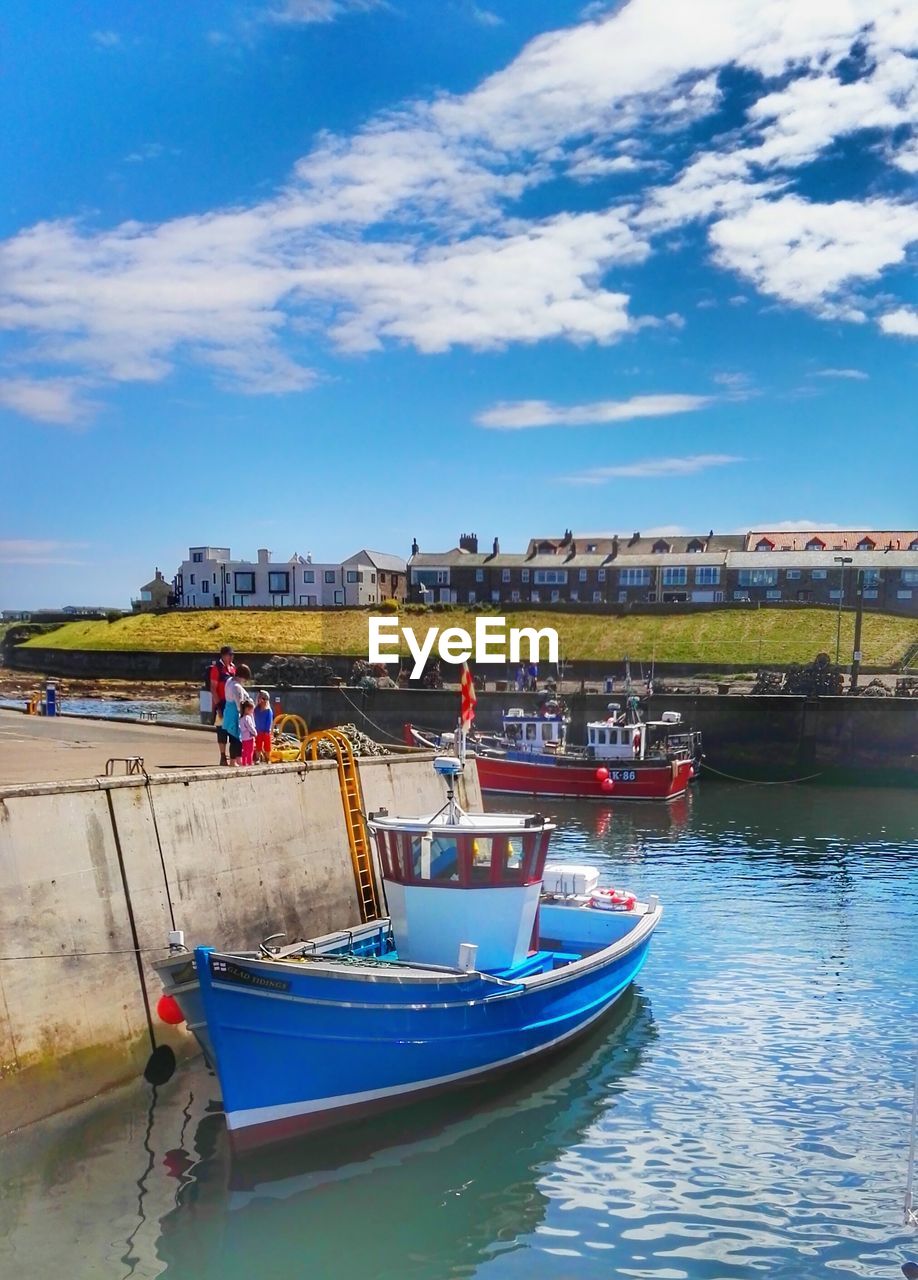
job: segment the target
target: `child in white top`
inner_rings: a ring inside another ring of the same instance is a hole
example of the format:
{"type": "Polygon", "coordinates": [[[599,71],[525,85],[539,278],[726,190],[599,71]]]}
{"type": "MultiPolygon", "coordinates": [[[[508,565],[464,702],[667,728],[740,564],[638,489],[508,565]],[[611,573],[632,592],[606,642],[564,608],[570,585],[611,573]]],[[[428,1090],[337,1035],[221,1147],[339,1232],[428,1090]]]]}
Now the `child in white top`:
{"type": "Polygon", "coordinates": [[[240,735],[242,747],[241,765],[245,766],[254,764],[254,758],[256,731],[254,716],[254,704],[251,698],[245,697],[240,705],[240,735]]]}

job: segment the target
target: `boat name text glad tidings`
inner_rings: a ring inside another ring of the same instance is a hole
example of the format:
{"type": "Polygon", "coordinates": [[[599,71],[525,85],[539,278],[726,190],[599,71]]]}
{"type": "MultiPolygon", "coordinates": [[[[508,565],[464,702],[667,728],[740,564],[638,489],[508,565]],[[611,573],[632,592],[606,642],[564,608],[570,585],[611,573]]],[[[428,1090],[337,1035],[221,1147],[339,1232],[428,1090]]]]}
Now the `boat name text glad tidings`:
{"type": "Polygon", "coordinates": [[[417,680],[423,672],[427,661],[435,653],[444,662],[460,665],[471,660],[478,664],[537,663],[541,661],[558,662],[559,645],[557,631],[553,628],[508,628],[504,617],[485,617],[475,618],[474,637],[462,627],[428,628],[422,637],[418,637],[413,628],[401,626],[398,617],[371,615],[368,620],[369,633],[368,658],[370,663],[396,664],[400,662],[400,652],[403,641],[414,661],[410,677],[417,680]],[[547,651],[542,654],[543,642],[547,651]]]}

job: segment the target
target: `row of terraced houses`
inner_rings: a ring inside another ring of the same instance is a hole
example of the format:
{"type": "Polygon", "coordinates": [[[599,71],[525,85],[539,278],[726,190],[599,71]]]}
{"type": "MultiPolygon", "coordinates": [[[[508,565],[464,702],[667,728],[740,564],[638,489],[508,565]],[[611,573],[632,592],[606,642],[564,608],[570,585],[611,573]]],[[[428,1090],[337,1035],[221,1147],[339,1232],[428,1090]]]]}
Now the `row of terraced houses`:
{"type": "Polygon", "coordinates": [[[415,542],[409,562],[409,595],[413,601],[473,603],[549,603],[634,605],[741,602],[783,602],[854,605],[860,590],[865,607],[905,614],[918,614],[918,531],[755,531],[744,534],[704,534],[692,536],[575,535],[568,529],[561,537],[531,538],[525,553],[504,553],[495,537],[490,551],[480,551],[476,534],[463,534],[455,548],[441,552],[425,552],[415,542]]]}

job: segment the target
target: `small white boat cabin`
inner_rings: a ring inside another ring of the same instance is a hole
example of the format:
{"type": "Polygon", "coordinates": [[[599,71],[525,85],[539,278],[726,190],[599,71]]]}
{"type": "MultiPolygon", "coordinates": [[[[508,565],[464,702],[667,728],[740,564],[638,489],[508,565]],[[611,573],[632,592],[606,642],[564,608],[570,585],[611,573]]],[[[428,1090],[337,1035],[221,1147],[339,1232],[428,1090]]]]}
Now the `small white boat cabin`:
{"type": "Polygon", "coordinates": [[[503,732],[511,750],[534,754],[550,754],[565,750],[568,719],[561,714],[539,714],[528,712],[521,708],[510,708],[502,718],[503,732]]]}
{"type": "Polygon", "coordinates": [[[385,811],[369,814],[368,827],[373,833],[381,867],[386,899],[399,958],[417,963],[454,966],[491,971],[511,968],[526,960],[534,930],[550,836],[555,825],[538,815],[499,813],[466,814],[450,795],[450,800],[441,811],[427,819],[391,817],[385,811]]]}

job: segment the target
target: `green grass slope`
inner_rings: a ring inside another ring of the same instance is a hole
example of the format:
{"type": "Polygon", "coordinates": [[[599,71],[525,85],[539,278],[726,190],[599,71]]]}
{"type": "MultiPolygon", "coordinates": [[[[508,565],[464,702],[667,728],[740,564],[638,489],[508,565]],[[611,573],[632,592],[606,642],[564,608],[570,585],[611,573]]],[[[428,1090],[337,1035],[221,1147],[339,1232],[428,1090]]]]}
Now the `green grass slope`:
{"type": "MultiPolygon", "coordinates": [[[[624,657],[645,661],[726,664],[781,664],[810,661],[819,652],[835,653],[837,615],[822,609],[718,610],[690,615],[607,616],[524,611],[507,614],[508,626],[555,627],[559,634],[562,658],[619,661],[624,657]]],[[[34,648],[213,652],[226,642],[243,652],[367,656],[368,611],[348,610],[329,612],[213,610],[126,617],[114,622],[76,621],[26,643],[34,648]]],[[[918,637],[916,620],[880,614],[864,614],[862,643],[863,661],[868,666],[897,666],[918,637]]],[[[420,635],[429,627],[461,626],[473,632],[475,618],[483,615],[457,607],[448,611],[403,613],[400,621],[420,635]]],[[[853,642],[853,614],[842,615],[841,660],[850,660],[853,642]]]]}

